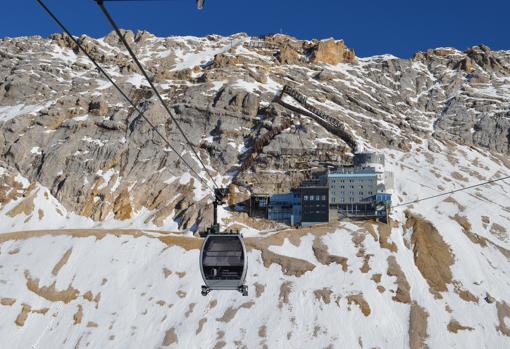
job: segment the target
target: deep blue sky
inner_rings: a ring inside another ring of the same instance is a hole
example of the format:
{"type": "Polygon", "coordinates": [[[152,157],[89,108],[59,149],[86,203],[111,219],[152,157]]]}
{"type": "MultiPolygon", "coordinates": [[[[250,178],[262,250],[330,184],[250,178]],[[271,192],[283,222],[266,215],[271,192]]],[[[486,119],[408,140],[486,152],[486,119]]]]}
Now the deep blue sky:
{"type": "MultiPolygon", "coordinates": [[[[503,49],[510,50],[510,0],[487,1],[455,0],[417,0],[397,1],[367,0],[363,1],[319,0],[207,0],[205,9],[199,12],[194,8],[195,0],[171,0],[163,2],[140,2],[108,3],[107,7],[122,28],[147,30],[159,36],[178,35],[203,35],[212,33],[225,35],[240,32],[259,34],[281,32],[305,39],[334,37],[344,39],[347,45],[355,49],[358,56],[365,56],[387,53],[406,58],[418,51],[441,46],[451,46],[462,50],[482,42],[495,50],[503,49]]],[[[0,37],[38,34],[44,36],[60,31],[35,0],[3,0],[1,10],[0,37]]],[[[102,37],[111,30],[95,2],[91,0],[44,0],[47,4],[76,35],[84,33],[94,37],[102,37]]]]}

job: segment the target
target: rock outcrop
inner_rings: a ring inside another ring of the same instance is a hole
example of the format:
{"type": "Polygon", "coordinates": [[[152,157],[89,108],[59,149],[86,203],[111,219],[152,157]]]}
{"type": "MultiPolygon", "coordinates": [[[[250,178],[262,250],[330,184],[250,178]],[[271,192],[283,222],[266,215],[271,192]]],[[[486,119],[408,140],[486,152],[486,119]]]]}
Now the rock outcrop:
{"type": "Polygon", "coordinates": [[[325,63],[335,65],[341,63],[352,63],[355,61],[356,57],[353,49],[348,49],[345,45],[343,40],[338,40],[330,39],[325,41],[320,41],[310,48],[311,54],[311,61],[314,63],[325,63]]]}
{"type": "MultiPolygon", "coordinates": [[[[347,163],[350,158],[349,144],[326,128],[299,109],[299,105],[290,108],[277,103],[284,85],[295,86],[311,106],[341,123],[348,134],[357,136],[356,142],[378,148],[392,148],[407,151],[431,136],[437,141],[477,146],[492,152],[508,154],[510,150],[510,88],[508,84],[510,54],[481,45],[462,52],[451,48],[433,49],[419,53],[410,61],[387,56],[358,59],[342,40],[305,41],[282,35],[252,39],[241,33],[228,38],[213,36],[202,38],[157,38],[146,32],[124,32],[199,155],[223,186],[234,184],[244,191],[283,192],[310,176],[311,172],[325,170],[326,163],[347,163]]],[[[100,221],[107,219],[131,219],[145,209],[152,211],[144,220],[160,227],[175,219],[182,228],[202,228],[208,221],[210,193],[201,181],[187,175],[191,172],[148,125],[93,67],[65,35],[55,34],[48,39],[38,37],[0,39],[0,164],[14,173],[43,186],[69,211],[100,221]]],[[[153,95],[115,35],[110,34],[101,40],[80,36],[85,49],[112,73],[113,77],[158,129],[197,171],[203,171],[172,121],[153,95]]],[[[0,193],[4,201],[14,195],[9,180],[0,193]]]]}

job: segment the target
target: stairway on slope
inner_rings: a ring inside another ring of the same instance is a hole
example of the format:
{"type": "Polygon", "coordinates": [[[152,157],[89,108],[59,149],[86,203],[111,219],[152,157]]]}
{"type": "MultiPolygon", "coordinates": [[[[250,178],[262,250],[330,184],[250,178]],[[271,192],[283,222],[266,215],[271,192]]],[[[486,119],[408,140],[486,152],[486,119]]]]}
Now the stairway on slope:
{"type": "Polygon", "coordinates": [[[336,118],[331,116],[308,102],[308,98],[296,89],[288,85],[284,85],[280,95],[278,96],[276,101],[278,103],[286,108],[298,113],[304,114],[312,118],[326,129],[339,137],[350,147],[354,153],[357,149],[357,143],[353,134],[347,130],[346,125],[336,118]],[[296,100],[308,112],[305,112],[301,109],[294,106],[283,101],[282,98],[285,94],[296,100]]]}

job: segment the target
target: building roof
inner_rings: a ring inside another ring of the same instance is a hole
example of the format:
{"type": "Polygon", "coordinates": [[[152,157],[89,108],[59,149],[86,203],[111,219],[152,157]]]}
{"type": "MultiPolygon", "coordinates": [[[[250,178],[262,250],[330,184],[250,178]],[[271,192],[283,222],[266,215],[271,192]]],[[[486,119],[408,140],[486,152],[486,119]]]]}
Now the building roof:
{"type": "Polygon", "coordinates": [[[327,175],[329,176],[328,177],[338,178],[357,177],[377,177],[377,173],[331,173],[327,175]]]}
{"type": "Polygon", "coordinates": [[[327,185],[304,185],[306,186],[301,186],[297,188],[298,190],[309,189],[329,189],[329,186],[327,185]]]}

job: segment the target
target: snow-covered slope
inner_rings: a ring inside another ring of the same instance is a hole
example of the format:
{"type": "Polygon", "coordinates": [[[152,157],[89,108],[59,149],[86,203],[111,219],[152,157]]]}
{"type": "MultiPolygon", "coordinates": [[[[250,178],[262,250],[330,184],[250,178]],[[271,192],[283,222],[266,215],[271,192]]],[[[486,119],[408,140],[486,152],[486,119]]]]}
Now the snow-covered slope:
{"type": "MultiPolygon", "coordinates": [[[[213,292],[207,298],[200,295],[201,280],[198,265],[200,239],[138,231],[107,231],[99,230],[27,232],[6,234],[0,237],[0,274],[2,305],[2,336],[9,347],[48,347],[60,342],[65,347],[156,347],[170,345],[178,347],[296,347],[369,347],[402,348],[413,346],[476,348],[481,347],[502,348],[508,346],[508,304],[510,243],[507,228],[510,224],[510,188],[503,182],[456,195],[417,204],[410,208],[413,215],[423,215],[438,231],[429,231],[424,226],[413,225],[401,209],[395,209],[392,231],[383,225],[347,223],[326,227],[281,232],[262,237],[249,237],[247,243],[250,249],[248,281],[250,296],[245,298],[236,292],[213,292]]],[[[394,151],[388,152],[393,168],[399,175],[398,195],[403,201],[477,182],[505,170],[496,159],[466,147],[431,154],[425,147],[416,147],[414,155],[394,151]],[[459,182],[453,174],[461,168],[469,169],[474,174],[459,182]]]]}

